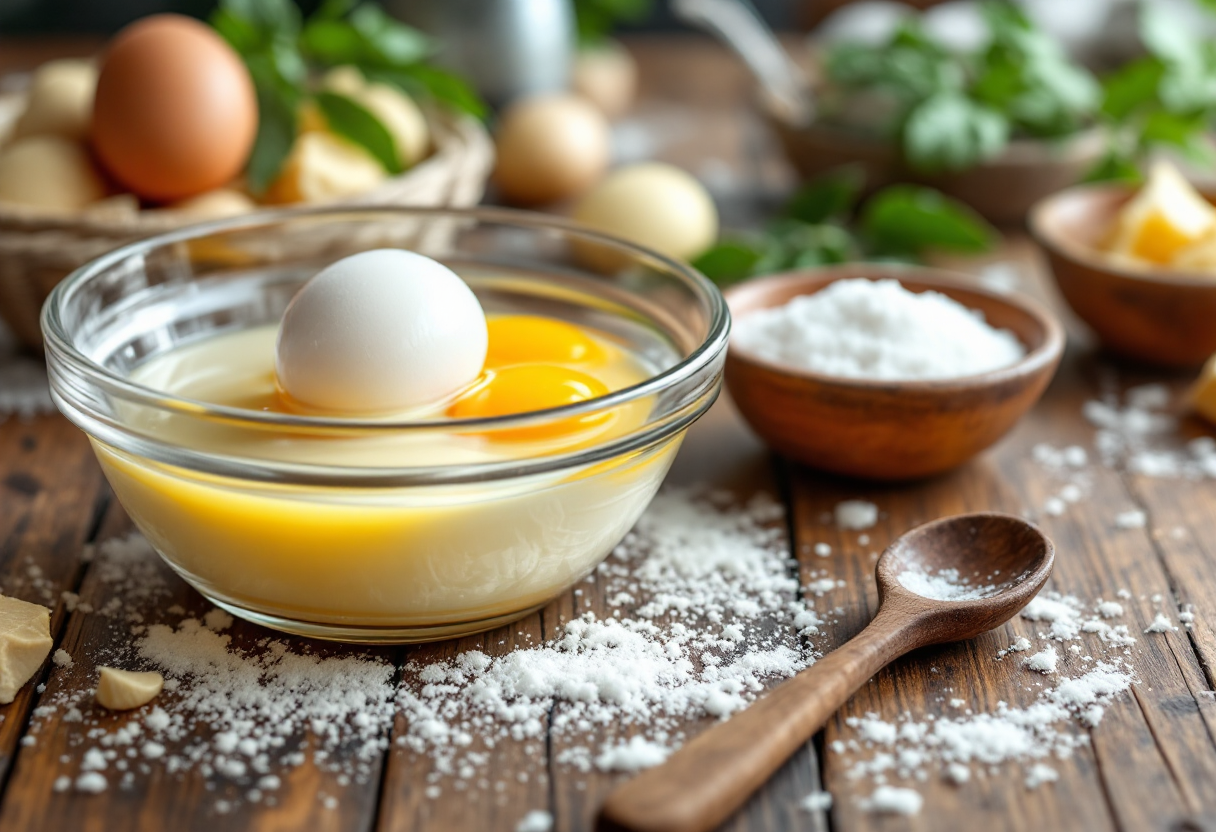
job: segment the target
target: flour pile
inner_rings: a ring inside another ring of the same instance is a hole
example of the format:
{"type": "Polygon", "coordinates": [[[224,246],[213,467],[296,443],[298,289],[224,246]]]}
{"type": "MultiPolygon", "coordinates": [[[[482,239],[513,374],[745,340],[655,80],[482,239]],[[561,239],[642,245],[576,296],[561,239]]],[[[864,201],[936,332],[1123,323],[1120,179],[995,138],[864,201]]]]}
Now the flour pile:
{"type": "Polygon", "coordinates": [[[937,292],[912,293],[895,280],[840,279],[814,294],[796,297],[783,306],[756,312],[737,321],[733,338],[736,344],[761,358],[837,377],[884,380],[911,380],[953,378],[977,374],[1014,364],[1024,356],[1025,349],[1012,332],[989,327],[982,315],[937,292]]]}

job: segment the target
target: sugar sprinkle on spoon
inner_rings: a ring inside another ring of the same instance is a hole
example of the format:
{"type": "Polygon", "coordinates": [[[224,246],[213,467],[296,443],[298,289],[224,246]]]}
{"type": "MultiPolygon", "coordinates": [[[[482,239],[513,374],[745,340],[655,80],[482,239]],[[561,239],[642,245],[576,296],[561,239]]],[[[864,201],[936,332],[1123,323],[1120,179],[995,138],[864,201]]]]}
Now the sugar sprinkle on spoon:
{"type": "Polygon", "coordinates": [[[1010,620],[1040,591],[1050,575],[1054,561],[1054,545],[1038,528],[1022,519],[996,512],[954,516],[919,526],[900,537],[883,553],[875,568],[881,606],[869,626],[848,643],[772,691],[743,712],[694,738],[664,763],[615,789],[602,807],[597,828],[603,832],[704,832],[721,824],[840,708],[850,696],[880,669],[911,650],[930,645],[973,638],[1010,620]],[[915,593],[901,578],[908,570],[933,574],[974,574],[1002,576],[1004,580],[981,597],[943,601],[915,593]]]}

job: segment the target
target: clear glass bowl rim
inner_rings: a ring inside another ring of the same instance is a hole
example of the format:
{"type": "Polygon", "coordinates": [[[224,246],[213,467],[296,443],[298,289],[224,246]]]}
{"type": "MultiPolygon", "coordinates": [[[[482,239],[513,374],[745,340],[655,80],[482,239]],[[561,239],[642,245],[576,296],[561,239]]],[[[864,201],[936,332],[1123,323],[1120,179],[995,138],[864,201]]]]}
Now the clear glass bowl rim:
{"type": "Polygon", "coordinates": [[[124,245],[98,257],[72,272],[53,289],[41,311],[41,326],[49,353],[107,392],[138,404],[194,417],[218,417],[231,424],[350,431],[435,431],[436,421],[403,421],[268,413],[224,406],[172,395],[132,381],[94,361],[77,349],[62,323],[59,310],[81,286],[127,258],[162,247],[215,234],[279,224],[297,219],[395,215],[428,219],[446,218],[557,232],[621,250],[635,260],[652,260],[679,278],[710,311],[707,336],[686,358],[643,382],[594,399],[550,409],[503,416],[444,420],[441,425],[452,430],[501,430],[575,417],[617,407],[656,393],[690,379],[711,365],[725,351],[730,329],[730,315],[722,295],[710,281],[688,265],[647,248],[559,217],[503,208],[441,208],[396,206],[323,207],[264,210],[248,215],[193,224],[124,245]]]}

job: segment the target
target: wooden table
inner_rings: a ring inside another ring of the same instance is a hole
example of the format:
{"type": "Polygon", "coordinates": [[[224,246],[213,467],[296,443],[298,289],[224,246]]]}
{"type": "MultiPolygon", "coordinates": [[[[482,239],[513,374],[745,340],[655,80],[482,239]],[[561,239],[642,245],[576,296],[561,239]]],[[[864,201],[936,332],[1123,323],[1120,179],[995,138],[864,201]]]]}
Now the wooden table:
{"type": "MultiPolygon", "coordinates": [[[[882,486],[834,479],[771,457],[739,421],[725,396],[693,431],[671,478],[730,486],[741,493],[768,488],[788,504],[792,544],[803,578],[820,569],[844,582],[816,602],[817,609],[841,609],[814,642],[824,652],[854,635],[874,613],[873,554],[915,523],[959,512],[992,509],[1035,514],[1060,552],[1053,587],[1094,601],[1130,589],[1125,620],[1139,640],[1129,660],[1139,678],[1132,691],[1112,704],[1089,744],[1067,760],[1054,760],[1060,781],[1029,791],[1011,767],[958,788],[938,779],[915,785],[927,799],[921,814],[908,818],[865,814],[856,803],[874,784],[849,779],[839,755],[824,750],[836,739],[854,736],[844,720],[870,711],[892,720],[904,712],[947,715],[953,697],[978,710],[1029,703],[1036,696],[1018,662],[993,660],[999,648],[1040,628],[1022,618],[973,642],[920,651],[879,674],[725,827],[734,830],[856,829],[989,830],[1216,830],[1216,703],[1210,694],[1216,660],[1216,482],[1147,479],[1094,465],[1090,495],[1057,517],[1039,510],[1061,485],[1031,457],[1035,443],[1092,447],[1093,429],[1082,416],[1082,403],[1109,388],[1160,379],[1179,392],[1187,379],[1117,366],[1075,340],[1053,385],[1035,410],[998,447],[951,475],[908,485],[882,486]],[[883,512],[866,545],[821,518],[846,497],[870,500],[883,512]],[[1194,605],[1194,629],[1140,636],[1158,609],[1176,612],[1176,604],[1194,605]],[[830,815],[798,809],[798,800],[821,784],[836,797],[830,815]],[[1148,529],[1116,530],[1114,515],[1136,507],[1148,512],[1148,529]],[[808,550],[815,541],[831,543],[833,556],[820,558],[808,550]]],[[[40,696],[32,684],[0,712],[0,829],[7,830],[287,830],[510,830],[532,808],[552,811],[558,831],[591,829],[594,810],[617,776],[579,772],[555,763],[547,746],[534,761],[549,777],[515,785],[496,800],[457,796],[428,801],[422,793],[429,762],[396,745],[376,762],[378,777],[345,788],[337,810],[323,810],[315,795],[339,790],[333,775],[308,764],[293,770],[274,807],[245,805],[225,816],[213,813],[214,789],[196,770],[181,777],[156,776],[96,796],[51,790],[79,726],[52,715],[29,746],[21,741],[40,696]]],[[[93,659],[116,637],[91,614],[67,611],[58,599],[63,589],[100,603],[108,589],[82,558],[83,547],[128,529],[81,433],[56,414],[23,422],[11,417],[0,425],[0,585],[5,592],[56,605],[52,623],[56,638],[77,660],[72,670],[40,673],[49,697],[62,685],[89,685],[93,659]]],[[[666,128],[652,151],[716,182],[729,221],[751,222],[785,190],[791,179],[746,103],[750,83],[729,56],[699,40],[634,41],[642,65],[645,91],[636,118],[666,128]]],[[[395,662],[475,648],[494,654],[551,636],[558,620],[576,608],[571,594],[509,628],[452,643],[389,651],[395,662]]],[[[1051,300],[1039,256],[1019,233],[1011,233],[998,257],[1016,266],[1027,290],[1051,300]]],[[[520,763],[521,747],[507,742],[494,749],[490,765],[510,771],[520,763]]],[[[174,577],[172,600],[193,612],[207,608],[201,598],[174,577]]],[[[238,622],[236,642],[250,644],[267,632],[238,622]]],[[[593,609],[603,602],[588,583],[593,609]]]]}

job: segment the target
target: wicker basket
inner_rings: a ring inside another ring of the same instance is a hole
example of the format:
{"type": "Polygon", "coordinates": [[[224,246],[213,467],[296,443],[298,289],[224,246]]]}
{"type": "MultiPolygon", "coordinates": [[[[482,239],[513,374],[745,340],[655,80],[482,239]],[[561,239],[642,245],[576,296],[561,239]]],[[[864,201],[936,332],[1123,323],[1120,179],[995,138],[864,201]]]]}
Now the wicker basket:
{"type": "MultiPolygon", "coordinates": [[[[41,306],[53,287],[70,272],[104,252],[126,243],[197,222],[198,218],[174,210],[139,210],[133,199],[121,197],[103,201],[78,214],[66,215],[0,201],[0,314],[23,344],[40,349],[42,339],[38,321],[41,306]]],[[[493,145],[482,125],[473,118],[431,113],[427,116],[435,149],[430,156],[404,174],[389,179],[373,190],[334,202],[330,206],[356,205],[469,206],[479,202],[493,163],[493,145]]],[[[0,95],[0,144],[24,106],[23,94],[0,95]]]]}

